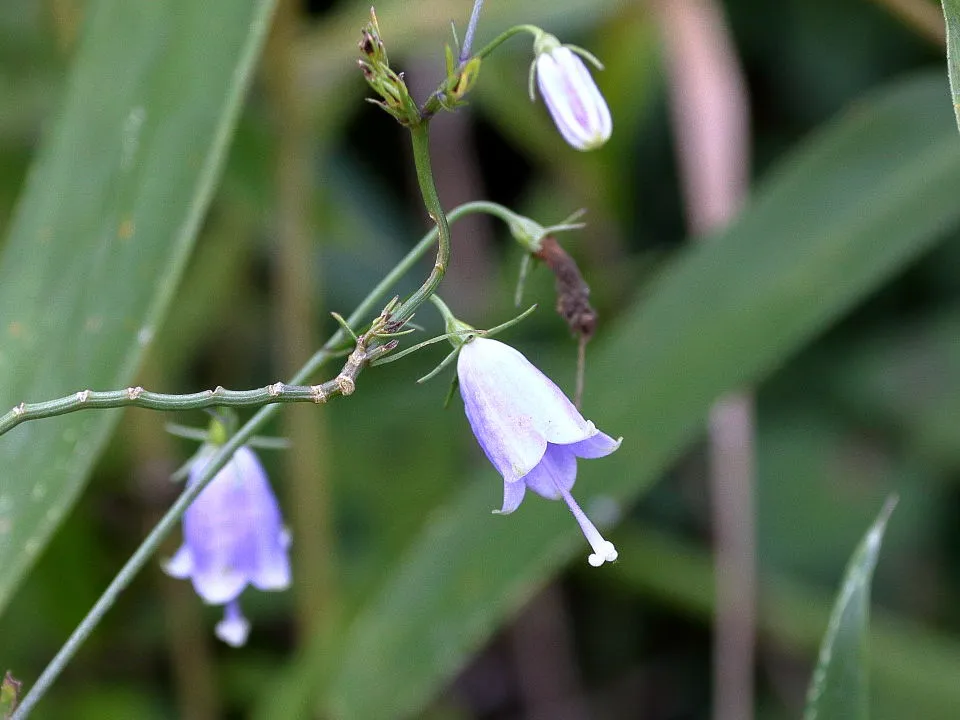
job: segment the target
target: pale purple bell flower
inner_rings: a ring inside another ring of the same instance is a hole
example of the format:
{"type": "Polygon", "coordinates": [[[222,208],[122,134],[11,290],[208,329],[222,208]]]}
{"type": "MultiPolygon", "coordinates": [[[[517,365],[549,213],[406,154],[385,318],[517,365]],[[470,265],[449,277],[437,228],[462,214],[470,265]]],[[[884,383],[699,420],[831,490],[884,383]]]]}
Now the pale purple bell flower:
{"type": "Polygon", "coordinates": [[[570,48],[562,45],[552,36],[544,34],[537,44],[534,66],[538,87],[556,126],[566,141],[574,148],[583,151],[593,150],[603,145],[612,134],[612,118],[606,102],[581,58],[570,48]]]}
{"type": "Polygon", "coordinates": [[[501,513],[512,513],[521,503],[527,488],[548,499],[564,499],[594,551],[587,559],[593,567],[617,559],[617,552],[613,544],[604,539],[570,494],[576,478],[577,458],[599,458],[614,452],[622,443],[597,430],[592,422],[586,420],[558,387],[514,348],[493,339],[476,337],[463,345],[458,358],[458,379],[467,417],[475,436],[488,458],[504,478],[504,499],[501,513]]]}
{"type": "MultiPolygon", "coordinates": [[[[236,646],[244,644],[250,625],[240,612],[238,598],[248,584],[265,591],[279,591],[290,587],[291,577],[288,549],[290,544],[289,535],[283,525],[280,509],[265,472],[254,452],[243,445],[189,506],[183,517],[184,544],[164,566],[166,573],[181,579],[190,578],[197,593],[207,604],[226,605],[224,619],[217,626],[215,634],[227,643],[236,646]]],[[[188,487],[194,485],[217,449],[212,444],[203,447],[189,470],[188,487]]]]}

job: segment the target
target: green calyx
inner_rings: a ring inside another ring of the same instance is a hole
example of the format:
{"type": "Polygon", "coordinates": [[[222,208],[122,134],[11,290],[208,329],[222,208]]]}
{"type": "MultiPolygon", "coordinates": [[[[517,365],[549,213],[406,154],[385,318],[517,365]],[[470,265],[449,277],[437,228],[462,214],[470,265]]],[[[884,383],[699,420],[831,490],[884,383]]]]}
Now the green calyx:
{"type": "Polygon", "coordinates": [[[540,30],[540,33],[534,35],[534,55],[538,56],[545,53],[550,53],[563,46],[557,37],[544,31],[540,30]]]}
{"type": "Polygon", "coordinates": [[[212,445],[217,446],[221,446],[225,444],[229,438],[229,432],[227,427],[221,418],[214,416],[208,427],[207,436],[207,442],[212,445]]]}
{"type": "Polygon", "coordinates": [[[556,233],[584,228],[585,224],[577,221],[583,214],[583,210],[578,210],[558,224],[549,226],[543,226],[530,218],[508,211],[501,213],[502,219],[506,222],[515,241],[529,254],[537,254],[541,249],[542,240],[547,236],[556,233]]]}
{"type": "Polygon", "coordinates": [[[452,312],[446,304],[435,294],[429,299],[437,308],[444,320],[447,338],[453,347],[458,350],[465,344],[474,338],[479,332],[472,326],[463,322],[454,316],[452,312]]]}

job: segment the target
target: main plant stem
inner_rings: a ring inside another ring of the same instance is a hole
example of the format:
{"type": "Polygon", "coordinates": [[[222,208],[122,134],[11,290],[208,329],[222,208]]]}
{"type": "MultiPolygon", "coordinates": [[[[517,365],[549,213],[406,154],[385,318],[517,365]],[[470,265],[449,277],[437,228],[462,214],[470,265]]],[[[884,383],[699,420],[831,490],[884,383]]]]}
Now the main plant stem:
{"type": "Polygon", "coordinates": [[[406,322],[412,317],[417,308],[434,293],[442,280],[450,257],[450,233],[448,221],[440,202],[433,176],[429,150],[429,126],[427,121],[423,121],[410,127],[417,178],[423,201],[429,215],[436,225],[438,234],[438,248],[434,267],[427,279],[394,313],[394,319],[398,322],[406,322]]]}

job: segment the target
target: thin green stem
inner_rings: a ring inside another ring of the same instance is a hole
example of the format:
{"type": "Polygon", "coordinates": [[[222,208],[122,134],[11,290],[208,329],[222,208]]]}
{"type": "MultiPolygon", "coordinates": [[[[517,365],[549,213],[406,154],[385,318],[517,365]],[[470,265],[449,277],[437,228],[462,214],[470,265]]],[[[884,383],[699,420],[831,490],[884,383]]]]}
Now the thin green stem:
{"type": "Polygon", "coordinates": [[[84,409],[98,409],[128,407],[136,407],[166,411],[176,411],[222,407],[254,407],[266,404],[309,401],[321,402],[325,399],[309,386],[294,386],[279,382],[259,389],[247,390],[228,390],[221,387],[196,393],[178,395],[158,393],[135,387],[112,391],[98,391],[84,390],[63,398],[32,404],[22,403],[0,418],[0,433],[6,432],[22,422],[56,416],[84,409]]]}
{"type": "MultiPolygon", "coordinates": [[[[190,504],[225,465],[236,450],[244,444],[279,411],[278,398],[271,398],[268,402],[272,403],[261,408],[219,449],[195,484],[185,490],[148,535],[111,582],[104,592],[47,666],[18,707],[11,720],[25,720],[36,705],[116,601],[119,596],[155,553],[165,537],[172,531],[190,504]]],[[[426,234],[419,242],[369,293],[347,320],[349,325],[357,325],[374,309],[377,304],[432,246],[438,235],[438,227],[426,234]]],[[[335,354],[335,349],[346,340],[346,333],[340,328],[291,379],[289,385],[301,385],[335,354]]],[[[479,212],[491,212],[492,203],[476,202],[462,205],[449,213],[449,221],[453,222],[466,215],[479,212]]]]}
{"type": "Polygon", "coordinates": [[[429,123],[424,121],[410,127],[417,178],[424,204],[428,213],[435,223],[438,231],[438,249],[434,267],[427,279],[395,312],[392,319],[400,323],[410,319],[418,307],[433,294],[443,279],[450,256],[450,233],[448,221],[440,202],[433,176],[429,148],[429,123]]]}
{"type": "MultiPolygon", "coordinates": [[[[180,411],[219,407],[251,407],[299,402],[322,402],[338,389],[333,385],[307,385],[301,384],[337,353],[337,348],[350,339],[345,330],[340,329],[330,339],[304,366],[289,383],[278,382],[258,389],[244,390],[230,390],[220,387],[191,394],[168,394],[153,392],[138,386],[112,391],[83,390],[61,398],[37,403],[21,403],[0,417],[0,436],[25,421],[57,416],[82,410],[130,407],[138,407],[163,411],[180,411]]],[[[348,325],[357,325],[370,313],[378,302],[432,245],[442,226],[449,239],[449,227],[441,210],[442,223],[428,233],[367,297],[346,321],[348,325]]],[[[483,212],[496,216],[507,222],[513,214],[505,207],[487,201],[477,201],[460,206],[450,213],[449,220],[454,221],[468,214],[483,212]]],[[[439,283],[441,276],[436,267],[423,286],[404,305],[397,313],[412,313],[421,302],[418,297],[428,297],[439,283]]],[[[438,262],[446,263],[449,257],[449,240],[446,251],[438,251],[438,262]]]]}
{"type": "Polygon", "coordinates": [[[540,28],[527,24],[522,24],[510,28],[499,35],[474,55],[473,57],[482,59],[489,55],[500,45],[507,40],[516,35],[525,32],[532,34],[536,37],[540,36],[543,32],[540,28]]]}

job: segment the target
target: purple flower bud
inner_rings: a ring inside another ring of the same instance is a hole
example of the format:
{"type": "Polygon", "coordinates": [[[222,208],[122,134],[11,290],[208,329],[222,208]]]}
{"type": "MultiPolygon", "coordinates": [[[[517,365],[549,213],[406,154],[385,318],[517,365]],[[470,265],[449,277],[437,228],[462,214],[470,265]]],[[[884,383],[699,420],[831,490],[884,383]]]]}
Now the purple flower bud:
{"type": "Polygon", "coordinates": [[[462,346],[458,360],[458,379],[467,417],[478,441],[488,458],[504,478],[504,500],[501,513],[512,513],[520,504],[527,488],[548,499],[564,499],[594,551],[588,558],[591,565],[597,566],[617,558],[617,552],[612,543],[605,540],[577,504],[570,493],[576,478],[576,458],[599,458],[615,451],[622,443],[597,430],[593,423],[586,420],[558,387],[516,350],[498,341],[486,338],[476,338],[462,346]]]}
{"type": "Polygon", "coordinates": [[[568,143],[576,149],[583,151],[599,148],[608,140],[612,132],[612,121],[609,108],[580,57],[567,47],[562,46],[551,36],[545,36],[539,43],[535,64],[537,83],[541,94],[558,129],[568,143]]]}
{"type": "MultiPolygon", "coordinates": [[[[217,636],[236,647],[245,642],[249,627],[236,601],[248,584],[265,591],[286,589],[290,584],[291,576],[288,556],[289,536],[283,526],[280,510],[265,473],[253,451],[243,445],[187,509],[183,518],[184,543],[164,567],[166,573],[181,579],[190,578],[198,595],[209,604],[226,604],[225,618],[216,628],[217,636]]],[[[214,446],[206,446],[190,468],[188,488],[195,483],[215,452],[214,446]]]]}

